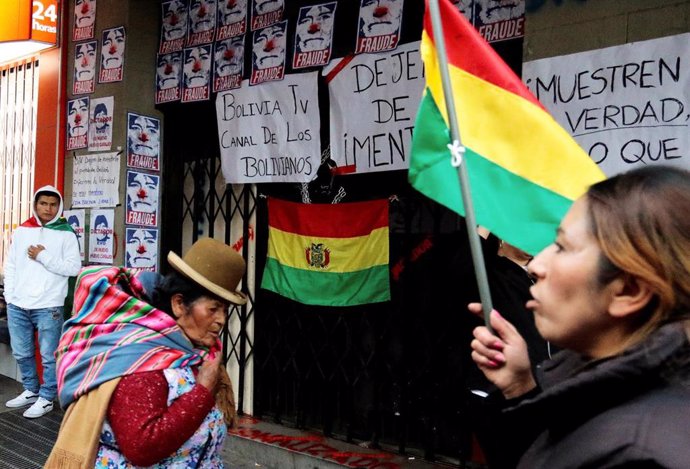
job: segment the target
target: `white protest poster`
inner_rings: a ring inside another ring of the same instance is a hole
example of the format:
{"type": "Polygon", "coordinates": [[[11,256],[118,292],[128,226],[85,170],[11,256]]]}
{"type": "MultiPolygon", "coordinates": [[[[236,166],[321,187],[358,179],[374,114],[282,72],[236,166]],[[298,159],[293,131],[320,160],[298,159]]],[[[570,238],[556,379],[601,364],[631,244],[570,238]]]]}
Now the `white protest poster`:
{"type": "Polygon", "coordinates": [[[80,155],[74,155],[72,189],[72,208],[101,207],[115,207],[119,202],[118,192],[120,173],[120,156],[115,152],[107,153],[80,155]]]}
{"type": "Polygon", "coordinates": [[[324,72],[329,80],[331,157],[337,163],[339,174],[372,172],[408,169],[415,118],[425,84],[423,65],[419,52],[420,42],[400,45],[396,51],[374,54],[362,54],[356,56],[344,66],[338,66],[340,60],[334,60],[324,72]]]}
{"type": "Polygon", "coordinates": [[[101,57],[101,62],[99,76],[99,83],[109,83],[118,82],[123,80],[124,63],[125,57],[126,35],[124,26],[107,29],[102,32],[101,57]]]}
{"type": "Polygon", "coordinates": [[[74,72],[74,80],[72,92],[75,95],[93,93],[95,88],[96,65],[97,49],[97,40],[75,44],[74,72]]]}
{"type": "Polygon", "coordinates": [[[72,35],[72,40],[77,41],[94,38],[94,30],[96,15],[96,0],[74,0],[74,19],[72,35]]]}
{"type": "Polygon", "coordinates": [[[90,215],[89,248],[88,263],[111,264],[113,263],[114,254],[113,250],[114,242],[113,244],[114,209],[93,209],[90,215]]]}
{"type": "Polygon", "coordinates": [[[251,30],[253,31],[270,26],[282,20],[285,7],[285,0],[251,0],[252,4],[251,13],[251,30]]]}
{"type": "Polygon", "coordinates": [[[77,237],[79,243],[80,255],[82,262],[85,258],[85,253],[84,249],[85,245],[84,241],[85,221],[85,209],[77,209],[75,210],[64,210],[63,215],[66,219],[68,224],[71,226],[77,237]]]}
{"type": "Polygon", "coordinates": [[[217,28],[216,41],[221,41],[233,37],[244,35],[247,29],[247,0],[221,0],[218,2],[217,21],[217,28]]]}
{"type": "Polygon", "coordinates": [[[244,80],[240,89],[218,93],[216,100],[216,109],[223,174],[227,183],[292,182],[307,182],[313,179],[320,164],[320,131],[316,72],[307,73],[286,75],[284,81],[264,83],[260,86],[248,87],[248,80],[244,80]]]}
{"type": "Polygon", "coordinates": [[[358,31],[355,54],[366,53],[373,53],[395,49],[398,45],[401,29],[404,0],[360,0],[358,31]]]}
{"type": "Polygon", "coordinates": [[[523,79],[529,88],[552,115],[575,139],[608,176],[644,165],[667,164],[684,168],[690,167],[690,134],[687,129],[690,118],[690,63],[687,59],[690,48],[690,32],[680,35],[622,45],[598,50],[527,62],[523,67],[523,79]]]}
{"type": "Polygon", "coordinates": [[[100,98],[94,98],[90,100],[88,143],[88,151],[110,151],[112,144],[112,130],[114,107],[114,96],[100,98]]]}
{"type": "Polygon", "coordinates": [[[160,186],[160,176],[142,172],[127,170],[126,200],[125,223],[130,225],[151,226],[155,227],[157,224],[158,207],[160,186]]]}
{"type": "Polygon", "coordinates": [[[67,101],[67,131],[66,150],[72,150],[86,148],[88,144],[87,140],[88,134],[89,112],[89,97],[81,97],[67,101]]]}
{"type": "Polygon", "coordinates": [[[129,167],[160,171],[160,120],[156,118],[131,112],[127,113],[127,166],[129,167]]]}
{"type": "Polygon", "coordinates": [[[213,42],[215,35],[216,20],[217,0],[191,0],[189,4],[188,17],[188,27],[186,47],[193,47],[204,44],[209,44],[213,42]]]}
{"type": "Polygon", "coordinates": [[[125,267],[151,271],[157,271],[159,230],[134,227],[126,227],[125,252],[125,267]]]}
{"type": "Polygon", "coordinates": [[[188,4],[188,0],[170,0],[161,2],[161,36],[159,50],[159,54],[165,54],[173,52],[178,52],[183,49],[187,32],[188,4]]]}

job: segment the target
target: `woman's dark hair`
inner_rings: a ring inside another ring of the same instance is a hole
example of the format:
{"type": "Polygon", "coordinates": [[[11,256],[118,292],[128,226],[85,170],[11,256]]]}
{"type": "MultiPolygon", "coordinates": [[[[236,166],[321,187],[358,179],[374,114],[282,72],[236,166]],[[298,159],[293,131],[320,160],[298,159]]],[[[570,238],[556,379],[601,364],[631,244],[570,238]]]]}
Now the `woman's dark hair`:
{"type": "Polygon", "coordinates": [[[150,304],[158,309],[162,310],[175,319],[171,304],[171,298],[176,294],[181,294],[183,298],[183,302],[186,307],[190,307],[197,300],[203,296],[209,297],[227,303],[227,301],[220,298],[191,280],[177,272],[173,271],[165,276],[161,282],[156,286],[151,296],[150,304]]]}

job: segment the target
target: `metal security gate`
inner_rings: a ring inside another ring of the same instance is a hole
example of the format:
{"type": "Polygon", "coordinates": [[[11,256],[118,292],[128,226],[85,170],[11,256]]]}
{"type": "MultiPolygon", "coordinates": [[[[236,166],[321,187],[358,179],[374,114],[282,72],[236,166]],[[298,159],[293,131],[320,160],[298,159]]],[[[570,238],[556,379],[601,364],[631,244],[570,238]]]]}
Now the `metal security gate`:
{"type": "Polygon", "coordinates": [[[468,395],[469,339],[476,321],[465,312],[465,304],[477,296],[470,264],[457,255],[459,245],[467,241],[462,220],[442,207],[415,193],[407,183],[405,174],[375,175],[380,194],[395,194],[390,201],[391,302],[350,308],[328,308],[301,305],[259,288],[267,249],[267,197],[273,196],[296,200],[362,199],[366,195],[372,198],[372,177],[351,176],[334,181],[317,180],[305,188],[295,184],[225,185],[220,169],[220,159],[197,149],[198,158],[186,160],[179,175],[182,252],[200,236],[212,236],[234,246],[248,261],[248,272],[243,288],[251,299],[245,307],[233,307],[224,340],[229,367],[243,413],[288,426],[318,431],[328,436],[463,467],[476,467],[477,453],[473,453],[471,412],[468,395]]]}
{"type": "Polygon", "coordinates": [[[31,214],[31,204],[33,191],[34,167],[35,158],[36,118],[38,93],[39,63],[35,58],[6,66],[0,66],[0,246],[0,266],[3,266],[14,228],[31,214]]]}

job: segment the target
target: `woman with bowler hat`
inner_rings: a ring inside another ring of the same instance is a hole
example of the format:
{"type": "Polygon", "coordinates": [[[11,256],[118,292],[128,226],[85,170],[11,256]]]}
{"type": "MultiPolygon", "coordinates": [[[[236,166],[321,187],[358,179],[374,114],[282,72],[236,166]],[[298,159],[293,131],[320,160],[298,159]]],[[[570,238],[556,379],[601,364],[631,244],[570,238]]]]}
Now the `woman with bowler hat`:
{"type": "Polygon", "coordinates": [[[61,405],[66,411],[58,438],[46,466],[63,468],[170,467],[223,468],[220,452],[227,429],[235,420],[234,398],[227,373],[222,363],[220,338],[231,304],[243,305],[247,298],[236,290],[245,272],[246,261],[229,246],[208,237],[195,242],[182,258],[170,251],[167,260],[174,271],[166,276],[119,267],[85,267],[79,275],[74,301],[75,315],[66,322],[57,352],[58,391],[61,405]]]}

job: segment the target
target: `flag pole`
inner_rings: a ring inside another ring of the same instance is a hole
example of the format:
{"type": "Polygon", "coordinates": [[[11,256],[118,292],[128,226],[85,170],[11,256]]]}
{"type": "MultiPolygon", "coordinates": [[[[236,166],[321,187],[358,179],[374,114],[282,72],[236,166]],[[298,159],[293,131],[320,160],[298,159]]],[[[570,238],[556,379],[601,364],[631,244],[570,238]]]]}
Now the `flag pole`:
{"type": "Polygon", "coordinates": [[[432,23],[434,40],[438,58],[446,107],[453,144],[448,146],[453,157],[452,164],[457,167],[464,207],[466,224],[472,258],[482,306],[485,325],[493,332],[490,323],[490,314],[493,308],[483,253],[477,230],[477,225],[471,195],[467,166],[462,159],[465,149],[462,145],[455,108],[452,87],[449,74],[443,29],[439,8],[438,0],[429,0],[430,15],[432,23]]]}

